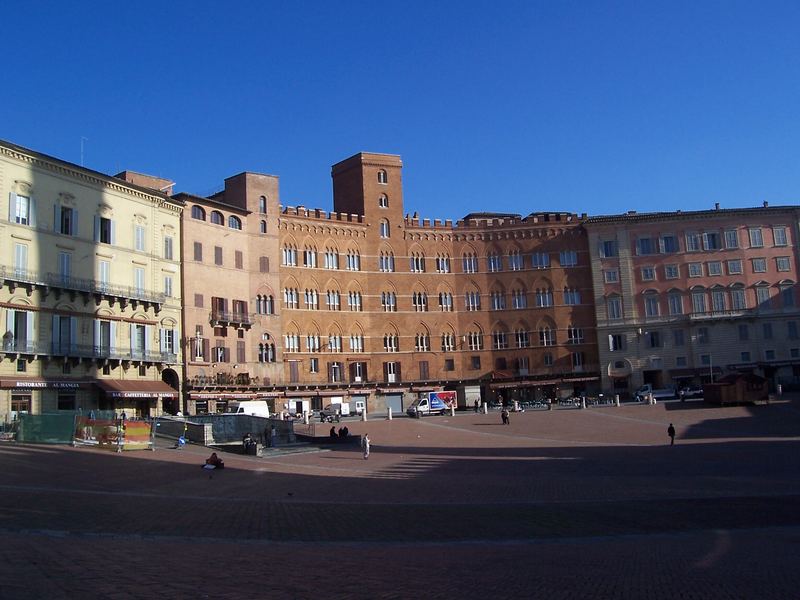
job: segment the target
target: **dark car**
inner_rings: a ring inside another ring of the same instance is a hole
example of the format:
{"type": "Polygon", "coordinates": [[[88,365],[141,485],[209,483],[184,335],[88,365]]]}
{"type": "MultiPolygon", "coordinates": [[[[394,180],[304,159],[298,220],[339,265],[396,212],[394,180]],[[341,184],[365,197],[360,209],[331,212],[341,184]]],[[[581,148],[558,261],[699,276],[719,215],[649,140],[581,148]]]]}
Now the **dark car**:
{"type": "Polygon", "coordinates": [[[679,397],[683,399],[690,399],[703,398],[704,392],[702,386],[696,385],[690,385],[684,387],[680,389],[679,393],[679,397]]]}

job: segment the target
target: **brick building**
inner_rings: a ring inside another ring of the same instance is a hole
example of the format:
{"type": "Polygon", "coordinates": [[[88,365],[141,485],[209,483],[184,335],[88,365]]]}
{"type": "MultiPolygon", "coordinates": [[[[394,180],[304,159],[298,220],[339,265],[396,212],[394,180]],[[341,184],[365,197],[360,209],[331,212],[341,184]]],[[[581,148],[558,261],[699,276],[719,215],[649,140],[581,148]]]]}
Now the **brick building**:
{"type": "Polygon", "coordinates": [[[799,309],[797,301],[797,207],[769,207],[765,202],[764,207],[683,212],[616,215],[590,218],[585,222],[592,259],[600,363],[604,388],[625,395],[646,382],[658,387],[707,382],[725,372],[756,372],[775,382],[795,379],[800,362],[799,309]]]}

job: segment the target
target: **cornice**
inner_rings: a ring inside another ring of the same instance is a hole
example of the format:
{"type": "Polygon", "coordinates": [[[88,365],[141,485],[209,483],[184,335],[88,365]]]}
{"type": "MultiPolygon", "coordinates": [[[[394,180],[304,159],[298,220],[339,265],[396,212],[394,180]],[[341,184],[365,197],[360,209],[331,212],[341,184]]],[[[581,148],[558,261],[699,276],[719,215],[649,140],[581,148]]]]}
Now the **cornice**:
{"type": "Polygon", "coordinates": [[[10,159],[36,167],[88,184],[139,198],[151,202],[157,206],[178,213],[182,212],[183,206],[168,197],[150,192],[143,188],[126,183],[101,173],[75,166],[74,167],[69,163],[34,152],[10,146],[0,141],[0,154],[10,159]]]}

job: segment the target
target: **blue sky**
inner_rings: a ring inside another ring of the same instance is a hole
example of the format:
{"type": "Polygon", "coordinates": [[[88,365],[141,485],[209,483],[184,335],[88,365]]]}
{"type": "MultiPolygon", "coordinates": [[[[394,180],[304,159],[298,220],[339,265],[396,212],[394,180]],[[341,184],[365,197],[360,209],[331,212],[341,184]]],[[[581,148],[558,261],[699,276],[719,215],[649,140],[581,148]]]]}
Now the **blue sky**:
{"type": "Polygon", "coordinates": [[[282,204],[332,208],[330,165],[362,150],[403,155],[405,210],[424,217],[456,219],[471,211],[529,212],[558,210],[602,214],[622,212],[744,206],[798,203],[800,194],[800,2],[376,2],[366,2],[13,2],[2,8],[7,32],[3,76],[5,90],[0,99],[0,137],[79,164],[81,137],[85,138],[84,165],[108,173],[129,169],[172,178],[178,190],[204,195],[222,188],[223,178],[247,170],[280,175],[282,204]]]}

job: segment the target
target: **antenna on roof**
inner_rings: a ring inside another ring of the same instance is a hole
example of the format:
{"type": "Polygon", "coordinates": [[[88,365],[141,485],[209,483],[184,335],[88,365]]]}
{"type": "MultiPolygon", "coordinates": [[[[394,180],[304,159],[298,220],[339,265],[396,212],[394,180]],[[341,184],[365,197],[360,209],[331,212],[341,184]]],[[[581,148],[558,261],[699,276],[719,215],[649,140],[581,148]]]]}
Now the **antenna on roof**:
{"type": "Polygon", "coordinates": [[[80,166],[84,167],[84,142],[89,140],[88,139],[87,137],[81,136],[80,147],[80,166]]]}

